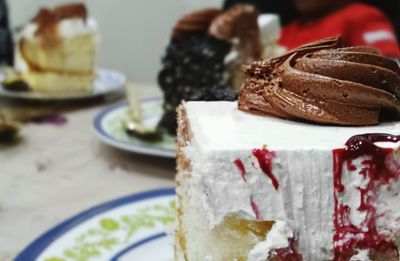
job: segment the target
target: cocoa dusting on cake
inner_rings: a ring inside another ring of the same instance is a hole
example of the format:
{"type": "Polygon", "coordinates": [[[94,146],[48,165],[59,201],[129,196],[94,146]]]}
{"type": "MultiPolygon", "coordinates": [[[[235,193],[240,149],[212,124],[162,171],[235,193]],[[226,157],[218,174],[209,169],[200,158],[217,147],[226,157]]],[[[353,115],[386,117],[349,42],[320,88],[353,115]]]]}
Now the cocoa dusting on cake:
{"type": "Polygon", "coordinates": [[[376,200],[375,192],[380,187],[387,186],[390,191],[390,182],[400,178],[400,163],[394,159],[395,155],[394,149],[382,148],[375,145],[376,142],[387,142],[396,143],[400,142],[400,135],[378,134],[366,134],[353,137],[348,140],[344,149],[337,149],[333,151],[334,165],[334,195],[335,199],[334,220],[334,261],[347,261],[359,251],[365,250],[369,252],[369,258],[372,260],[399,260],[399,254],[397,246],[393,238],[378,231],[377,222],[378,215],[375,202],[376,200]],[[360,205],[357,210],[366,213],[361,226],[354,225],[350,216],[350,207],[339,200],[339,196],[346,188],[346,184],[342,184],[342,174],[344,165],[351,172],[357,171],[357,167],[353,165],[352,161],[360,157],[366,157],[366,159],[361,163],[363,167],[358,171],[358,175],[361,175],[369,181],[364,188],[359,187],[360,195],[360,205]]]}
{"type": "Polygon", "coordinates": [[[259,61],[243,67],[246,77],[244,82],[239,92],[239,109],[250,112],[261,114],[268,114],[286,119],[301,120],[325,124],[350,125],[358,126],[379,124],[380,118],[400,119],[400,69],[397,63],[380,55],[376,49],[369,47],[343,47],[340,36],[323,40],[303,46],[288,53],[283,56],[266,61],[259,61]]]}
{"type": "Polygon", "coordinates": [[[53,9],[45,8],[41,9],[33,20],[33,22],[37,24],[37,29],[35,35],[43,38],[42,44],[50,46],[56,43],[60,40],[57,30],[58,23],[63,20],[68,19],[79,18],[85,20],[87,19],[87,10],[84,4],[75,3],[73,4],[67,4],[59,6],[53,9]]]}

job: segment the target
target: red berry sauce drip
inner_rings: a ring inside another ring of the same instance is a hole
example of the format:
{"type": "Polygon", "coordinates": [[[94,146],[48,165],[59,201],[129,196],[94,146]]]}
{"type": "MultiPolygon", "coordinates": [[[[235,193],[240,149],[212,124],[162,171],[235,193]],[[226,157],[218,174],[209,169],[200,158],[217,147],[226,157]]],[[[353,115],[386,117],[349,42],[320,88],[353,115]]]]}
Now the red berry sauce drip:
{"type": "Polygon", "coordinates": [[[251,198],[251,206],[253,210],[254,214],[255,213],[257,221],[258,220],[262,219],[261,218],[260,212],[257,205],[254,201],[252,197],[251,198]]]}
{"type": "MultiPolygon", "coordinates": [[[[236,159],[234,162],[235,166],[236,165],[240,172],[242,177],[243,181],[246,182],[246,171],[243,163],[240,159],[236,159]]],[[[253,198],[251,195],[250,203],[257,220],[261,219],[260,213],[258,207],[254,201],[253,202],[253,198]]]]}
{"type": "Polygon", "coordinates": [[[366,134],[352,137],[347,141],[345,149],[337,149],[333,151],[334,167],[334,196],[335,200],[334,219],[334,261],[348,261],[355,254],[357,250],[370,250],[370,253],[382,253],[393,257],[393,260],[398,260],[399,253],[395,244],[391,239],[386,236],[379,234],[376,225],[377,216],[374,204],[375,196],[374,192],[378,186],[388,184],[391,179],[398,179],[400,175],[400,167],[394,168],[387,164],[388,160],[395,154],[393,149],[377,147],[374,143],[379,142],[387,142],[396,143],[400,141],[400,136],[385,134],[366,134]],[[350,207],[339,201],[337,196],[344,191],[345,187],[342,183],[342,170],[344,163],[349,171],[354,171],[358,168],[352,164],[352,160],[366,155],[367,159],[361,162],[362,168],[359,173],[369,180],[368,184],[363,188],[359,188],[360,191],[361,203],[357,210],[368,213],[359,228],[350,222],[350,207]]]}
{"type": "Polygon", "coordinates": [[[293,238],[291,238],[289,239],[290,243],[289,247],[275,250],[276,254],[277,260],[282,261],[302,261],[303,259],[301,254],[299,254],[296,245],[296,240],[293,238]]]}
{"type": "Polygon", "coordinates": [[[262,171],[270,178],[275,189],[277,191],[279,187],[279,183],[275,176],[273,175],[272,170],[272,160],[276,157],[276,153],[272,151],[270,151],[266,149],[254,149],[252,152],[253,156],[256,157],[257,160],[262,171]]]}
{"type": "Polygon", "coordinates": [[[246,171],[243,163],[240,159],[236,159],[234,162],[234,163],[237,167],[239,170],[243,180],[244,180],[245,183],[246,181],[246,171]]]}

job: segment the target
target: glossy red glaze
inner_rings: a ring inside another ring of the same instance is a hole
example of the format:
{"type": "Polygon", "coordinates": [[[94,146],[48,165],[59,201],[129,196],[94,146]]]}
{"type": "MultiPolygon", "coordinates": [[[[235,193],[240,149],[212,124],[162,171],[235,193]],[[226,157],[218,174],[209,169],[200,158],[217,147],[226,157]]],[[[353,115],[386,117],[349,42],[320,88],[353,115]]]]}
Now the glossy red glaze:
{"type": "Polygon", "coordinates": [[[254,158],[255,156],[257,160],[262,171],[270,178],[275,189],[278,190],[279,186],[279,183],[276,177],[273,175],[272,170],[272,160],[276,157],[276,153],[272,151],[270,151],[266,149],[255,149],[252,151],[254,158]]]}
{"type": "Polygon", "coordinates": [[[243,163],[240,159],[236,159],[234,162],[235,166],[236,165],[239,170],[243,180],[246,182],[246,171],[243,163]]]}
{"type": "Polygon", "coordinates": [[[253,202],[253,198],[251,198],[251,206],[253,210],[254,214],[255,213],[257,221],[258,220],[262,219],[261,218],[260,213],[258,207],[254,201],[253,202]]]}
{"type": "Polygon", "coordinates": [[[303,261],[303,259],[302,255],[298,253],[296,245],[297,245],[295,239],[293,238],[290,239],[290,245],[288,248],[278,249],[276,251],[276,256],[279,261],[303,261]]]}

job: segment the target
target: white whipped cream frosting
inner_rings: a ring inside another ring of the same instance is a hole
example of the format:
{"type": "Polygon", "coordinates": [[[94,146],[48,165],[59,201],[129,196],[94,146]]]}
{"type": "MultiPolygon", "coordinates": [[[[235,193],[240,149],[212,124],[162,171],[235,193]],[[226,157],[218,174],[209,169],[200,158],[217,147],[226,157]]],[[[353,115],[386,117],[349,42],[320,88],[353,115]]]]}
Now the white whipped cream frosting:
{"type": "Polygon", "coordinates": [[[98,26],[96,20],[93,18],[89,17],[85,22],[83,19],[66,19],[61,21],[58,26],[58,29],[61,36],[67,38],[72,38],[77,36],[82,35],[97,33],[98,31],[98,26]]]}
{"type": "MultiPolygon", "coordinates": [[[[332,260],[333,238],[334,190],[333,185],[333,166],[332,149],[343,148],[346,141],[354,135],[369,133],[381,133],[400,134],[400,122],[383,124],[372,127],[348,127],[320,126],[289,121],[266,116],[257,116],[239,111],[236,102],[187,102],[185,107],[190,126],[192,137],[190,144],[184,149],[185,156],[191,161],[191,190],[193,195],[202,199],[209,223],[210,230],[221,223],[226,215],[233,214],[249,218],[257,218],[250,201],[256,204],[262,220],[286,220],[292,222],[299,237],[299,251],[305,260],[332,260]],[[275,190],[269,177],[263,173],[256,159],[252,154],[252,149],[260,149],[264,146],[277,153],[272,162],[272,171],[279,183],[279,189],[275,190]],[[240,171],[233,162],[237,159],[241,159],[246,170],[246,182],[241,176],[240,171]]],[[[350,188],[342,197],[348,205],[358,206],[360,201],[359,192],[351,189],[366,182],[357,175],[345,175],[344,185],[350,184],[350,188]]],[[[391,218],[400,217],[400,204],[394,204],[396,196],[393,191],[381,192],[382,202],[377,207],[385,216],[389,210],[391,218]],[[385,193],[391,195],[384,197],[385,193]]],[[[364,214],[352,211],[351,219],[360,224],[364,214]]],[[[382,229],[394,230],[399,228],[397,222],[390,227],[382,217],[382,229]]],[[[398,148],[400,144],[379,144],[386,147],[398,148]]]]}
{"type": "Polygon", "coordinates": [[[261,14],[258,18],[258,25],[260,29],[262,43],[265,45],[267,44],[276,43],[279,39],[281,35],[281,25],[279,16],[276,14],[261,14]]]}
{"type": "MultiPolygon", "coordinates": [[[[97,34],[98,30],[98,26],[96,20],[93,18],[89,18],[85,20],[81,18],[73,18],[69,19],[65,19],[59,22],[57,26],[58,26],[58,32],[61,38],[71,38],[82,35],[91,34],[97,34]]],[[[38,27],[36,23],[32,22],[26,25],[18,34],[18,40],[23,39],[31,40],[35,40],[37,36],[35,34],[38,27]]]]}

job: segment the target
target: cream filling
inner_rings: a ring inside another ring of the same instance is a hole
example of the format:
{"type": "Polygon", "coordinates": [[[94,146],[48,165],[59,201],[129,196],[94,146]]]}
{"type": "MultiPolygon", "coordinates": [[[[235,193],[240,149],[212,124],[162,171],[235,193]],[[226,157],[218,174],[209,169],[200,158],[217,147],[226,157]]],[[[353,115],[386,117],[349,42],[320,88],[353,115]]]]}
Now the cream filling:
{"type": "MultiPolygon", "coordinates": [[[[60,37],[65,38],[71,38],[82,35],[91,34],[97,34],[98,30],[98,26],[96,20],[93,18],[89,18],[86,20],[79,18],[72,18],[70,19],[65,19],[59,22],[57,26],[58,26],[58,32],[60,37]]],[[[38,28],[36,23],[31,22],[24,27],[17,35],[17,40],[25,39],[33,41],[38,37],[35,34],[38,28]]]]}
{"type": "Polygon", "coordinates": [[[79,19],[66,19],[61,21],[58,26],[58,31],[61,37],[67,38],[71,38],[82,35],[91,34],[97,34],[98,30],[98,26],[96,20],[93,18],[89,18],[85,21],[82,19],[77,18],[79,19]]]}

